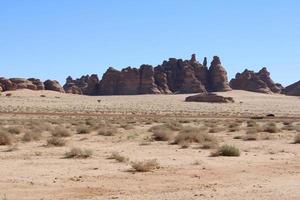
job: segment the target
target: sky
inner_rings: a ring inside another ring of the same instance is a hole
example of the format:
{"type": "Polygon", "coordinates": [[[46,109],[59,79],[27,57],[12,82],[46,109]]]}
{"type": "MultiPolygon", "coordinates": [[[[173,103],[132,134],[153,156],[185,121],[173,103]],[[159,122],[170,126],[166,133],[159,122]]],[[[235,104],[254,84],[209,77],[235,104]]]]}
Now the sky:
{"type": "Polygon", "coordinates": [[[156,66],[171,57],[190,59],[191,54],[196,53],[200,63],[206,55],[210,61],[214,55],[220,56],[223,65],[227,70],[229,79],[233,78],[237,72],[242,72],[245,68],[257,71],[263,67],[267,67],[274,81],[287,85],[300,80],[300,17],[300,0],[170,0],[36,0],[0,0],[0,77],[35,77],[43,80],[50,79],[57,79],[63,84],[68,74],[75,78],[88,74],[98,74],[100,78],[109,66],[119,69],[129,66],[138,67],[142,64],[149,64],[156,66]]]}

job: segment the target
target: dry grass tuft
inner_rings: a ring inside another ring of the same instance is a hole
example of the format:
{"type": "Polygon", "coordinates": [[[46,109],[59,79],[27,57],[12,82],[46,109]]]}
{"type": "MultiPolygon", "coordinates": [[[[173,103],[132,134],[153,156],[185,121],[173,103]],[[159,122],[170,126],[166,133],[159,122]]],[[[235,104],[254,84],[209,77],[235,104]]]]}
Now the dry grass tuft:
{"type": "Polygon", "coordinates": [[[218,146],[218,142],[216,138],[213,136],[206,133],[203,133],[201,129],[192,127],[185,127],[182,131],[181,130],[175,138],[173,144],[178,144],[182,146],[182,148],[186,148],[192,143],[198,143],[202,145],[201,148],[214,148],[218,146]]]}
{"type": "Polygon", "coordinates": [[[0,145],[12,145],[12,144],[14,140],[13,136],[9,133],[7,132],[0,132],[0,145]]]}
{"type": "Polygon", "coordinates": [[[240,156],[240,150],[234,146],[230,145],[224,145],[220,147],[217,151],[212,153],[211,156],[223,156],[236,157],[240,156]]]}
{"type": "Polygon", "coordinates": [[[66,142],[64,139],[57,137],[52,137],[48,139],[47,142],[47,146],[53,146],[60,147],[65,146],[66,142]]]}
{"type": "Polygon", "coordinates": [[[37,141],[41,139],[42,135],[40,132],[34,131],[36,132],[27,132],[23,135],[22,139],[24,142],[37,141]]]}
{"type": "Polygon", "coordinates": [[[68,137],[72,135],[70,131],[67,129],[63,127],[57,127],[52,131],[51,135],[52,133],[52,136],[57,137],[68,137]]]}
{"type": "Polygon", "coordinates": [[[73,148],[69,151],[65,153],[65,158],[81,158],[85,159],[91,157],[93,153],[92,150],[88,149],[84,149],[73,147],[75,148],[73,148]]]}
{"type": "Polygon", "coordinates": [[[85,126],[81,126],[77,128],[77,134],[88,134],[92,131],[91,130],[89,127],[85,126]]]}
{"type": "Polygon", "coordinates": [[[275,123],[270,123],[266,124],[263,128],[264,133],[265,132],[272,133],[276,133],[280,132],[280,130],[275,123]]]}
{"type": "Polygon", "coordinates": [[[7,131],[12,134],[18,135],[19,134],[23,131],[21,127],[9,127],[7,131]]]}
{"type": "Polygon", "coordinates": [[[112,136],[117,135],[115,134],[119,131],[116,130],[118,129],[112,126],[105,126],[99,130],[98,131],[98,135],[105,136],[112,136]]]}
{"type": "Polygon", "coordinates": [[[129,158],[128,158],[124,156],[120,155],[121,154],[117,152],[113,152],[108,158],[109,159],[113,159],[119,162],[120,162],[124,163],[129,161],[129,158]]]}
{"type": "Polygon", "coordinates": [[[153,133],[152,138],[157,141],[169,141],[173,140],[175,136],[175,132],[172,131],[167,129],[157,129],[159,130],[154,130],[153,133]]]}
{"type": "Polygon", "coordinates": [[[294,139],[294,143],[296,144],[300,144],[300,134],[297,134],[294,139]]]}
{"type": "Polygon", "coordinates": [[[152,171],[156,169],[159,169],[160,167],[160,166],[156,159],[152,159],[154,160],[149,160],[134,162],[131,163],[132,168],[137,172],[147,172],[152,171]]]}

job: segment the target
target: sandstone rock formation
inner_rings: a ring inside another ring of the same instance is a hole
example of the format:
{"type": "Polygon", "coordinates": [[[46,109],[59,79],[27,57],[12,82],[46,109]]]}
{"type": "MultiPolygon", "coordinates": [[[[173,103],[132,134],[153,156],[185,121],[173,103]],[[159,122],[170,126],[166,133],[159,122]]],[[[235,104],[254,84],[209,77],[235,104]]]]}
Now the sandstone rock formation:
{"type": "Polygon", "coordinates": [[[230,91],[231,89],[228,82],[227,73],[225,69],[221,64],[220,58],[218,56],[214,56],[209,69],[209,85],[207,86],[209,91],[215,91],[213,92],[220,91],[230,91]]]}
{"type": "Polygon", "coordinates": [[[59,92],[63,93],[65,92],[61,85],[60,85],[58,81],[54,80],[47,80],[44,82],[45,90],[50,90],[59,92]]]}
{"type": "Polygon", "coordinates": [[[79,79],[74,80],[70,77],[68,77],[63,89],[68,93],[91,95],[124,95],[147,94],[160,94],[183,93],[200,93],[210,91],[226,91],[231,90],[227,80],[227,74],[225,70],[222,66],[219,58],[215,57],[209,70],[207,67],[207,60],[205,57],[203,65],[197,61],[195,53],[193,54],[190,60],[185,60],[172,58],[153,68],[151,65],[143,65],[139,68],[134,68],[128,67],[120,71],[110,67],[104,74],[101,81],[97,82],[98,78],[95,78],[94,81],[90,82],[90,77],[84,76],[79,79]]]}
{"type": "Polygon", "coordinates": [[[218,103],[233,103],[234,101],[232,97],[225,97],[221,96],[211,93],[204,93],[195,95],[187,97],[186,97],[185,101],[190,102],[201,102],[218,103]]]}
{"type": "Polygon", "coordinates": [[[288,95],[296,96],[300,96],[300,81],[297,82],[292,84],[283,89],[282,93],[288,95]]]}
{"type": "Polygon", "coordinates": [[[245,71],[241,73],[237,73],[234,79],[231,80],[230,83],[231,88],[240,90],[244,90],[262,93],[280,93],[283,87],[279,84],[274,83],[274,81],[270,78],[270,74],[267,70],[266,68],[262,68],[258,73],[246,69],[245,71]]]}
{"type": "Polygon", "coordinates": [[[87,75],[77,79],[70,77],[67,78],[63,88],[60,85],[57,81],[48,80],[43,83],[38,79],[21,79],[19,78],[9,79],[0,78],[0,86],[3,91],[19,89],[43,90],[43,89],[76,94],[91,95],[124,95],[147,94],[161,94],[184,93],[200,93],[214,91],[226,91],[231,90],[228,83],[227,74],[220,61],[219,57],[215,56],[209,69],[207,66],[207,58],[204,58],[203,64],[198,62],[194,53],[189,60],[185,60],[172,58],[153,68],[151,65],[143,65],[137,68],[128,67],[120,71],[110,67],[103,75],[102,80],[99,80],[98,76],[94,74],[90,76],[87,75]]]}

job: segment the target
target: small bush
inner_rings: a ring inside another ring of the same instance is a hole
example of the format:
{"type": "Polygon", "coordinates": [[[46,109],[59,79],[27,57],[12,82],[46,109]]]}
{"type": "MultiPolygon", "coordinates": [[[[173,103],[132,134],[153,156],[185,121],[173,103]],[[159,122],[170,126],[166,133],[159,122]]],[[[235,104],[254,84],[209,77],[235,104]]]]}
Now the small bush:
{"type": "Polygon", "coordinates": [[[268,123],[268,124],[264,126],[263,131],[265,132],[272,133],[276,133],[280,132],[280,130],[276,125],[275,123],[268,123]]]}
{"type": "Polygon", "coordinates": [[[28,142],[32,141],[36,141],[40,140],[42,136],[40,132],[26,132],[22,138],[23,141],[28,142]]]}
{"type": "Polygon", "coordinates": [[[78,127],[77,130],[77,134],[88,134],[92,131],[91,130],[90,128],[85,126],[80,126],[82,127],[78,127]]]}
{"type": "Polygon", "coordinates": [[[6,132],[0,132],[0,145],[12,145],[13,141],[13,137],[10,133],[6,132]]]}
{"type": "Polygon", "coordinates": [[[295,144],[300,144],[300,134],[299,134],[295,136],[294,141],[295,144]]]}
{"type": "Polygon", "coordinates": [[[72,148],[71,150],[65,153],[65,158],[84,158],[84,159],[92,156],[92,150],[86,149],[76,148],[72,148]]]}
{"type": "Polygon", "coordinates": [[[206,142],[211,142],[215,143],[217,141],[216,138],[206,133],[202,133],[202,130],[197,128],[191,127],[185,127],[183,130],[178,133],[174,140],[174,144],[178,144],[181,145],[189,143],[198,143],[203,144],[206,142]]]}
{"type": "Polygon", "coordinates": [[[117,128],[108,126],[105,126],[98,131],[98,135],[105,136],[114,136],[117,132],[117,128]]]}
{"type": "Polygon", "coordinates": [[[48,139],[47,142],[47,146],[55,146],[60,147],[65,146],[66,142],[64,139],[57,137],[52,137],[48,139]]]}
{"type": "Polygon", "coordinates": [[[228,145],[224,145],[217,150],[217,151],[212,154],[212,156],[223,156],[236,157],[240,156],[240,150],[234,146],[228,145]]]}
{"type": "Polygon", "coordinates": [[[10,127],[10,129],[9,127],[7,131],[9,132],[9,133],[18,135],[19,134],[23,131],[22,130],[20,127],[10,127]]]}
{"type": "Polygon", "coordinates": [[[182,124],[175,122],[169,122],[161,125],[157,125],[150,128],[149,131],[152,132],[160,130],[167,130],[178,131],[182,129],[183,128],[182,124]]]}
{"type": "Polygon", "coordinates": [[[68,137],[72,135],[70,131],[67,129],[63,127],[57,127],[52,131],[51,135],[52,133],[52,136],[57,137],[68,137]]]}
{"type": "Polygon", "coordinates": [[[119,162],[127,162],[130,160],[126,157],[121,155],[117,152],[113,152],[108,158],[109,159],[113,159],[119,162]]]}
{"type": "Polygon", "coordinates": [[[170,141],[174,139],[175,135],[175,133],[173,131],[165,129],[160,129],[162,130],[157,130],[153,131],[153,133],[152,138],[157,141],[170,141]]]}
{"type": "Polygon", "coordinates": [[[240,130],[240,124],[238,123],[231,123],[233,124],[229,124],[228,128],[229,132],[235,132],[240,130]]]}
{"type": "Polygon", "coordinates": [[[155,160],[149,160],[136,162],[132,162],[131,165],[134,170],[138,172],[147,172],[152,171],[161,167],[159,165],[157,161],[157,160],[153,159],[155,160]]]}
{"type": "Polygon", "coordinates": [[[257,134],[246,134],[243,138],[244,141],[254,141],[258,139],[258,138],[257,134]]]}
{"type": "Polygon", "coordinates": [[[234,135],[233,139],[242,139],[243,137],[239,135],[235,136],[234,135]]]}
{"type": "Polygon", "coordinates": [[[213,127],[209,129],[209,133],[218,133],[222,131],[223,129],[220,127],[213,127]]]}
{"type": "Polygon", "coordinates": [[[131,124],[121,124],[121,126],[120,127],[126,130],[130,130],[134,129],[134,126],[131,124]]]}

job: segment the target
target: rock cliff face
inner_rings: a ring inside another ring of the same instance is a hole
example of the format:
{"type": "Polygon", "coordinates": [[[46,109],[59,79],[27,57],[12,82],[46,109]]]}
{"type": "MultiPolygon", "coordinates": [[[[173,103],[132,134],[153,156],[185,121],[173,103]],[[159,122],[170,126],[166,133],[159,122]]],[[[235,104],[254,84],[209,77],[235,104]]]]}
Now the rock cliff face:
{"type": "Polygon", "coordinates": [[[290,85],[285,88],[284,88],[282,93],[288,95],[296,96],[300,96],[300,81],[299,81],[295,83],[290,85]]]}
{"type": "Polygon", "coordinates": [[[2,77],[1,79],[0,77],[0,86],[2,89],[2,91],[7,91],[19,89],[23,89],[38,90],[44,90],[44,83],[38,79],[30,78],[31,79],[16,78],[6,79],[2,77]]]}
{"type": "Polygon", "coordinates": [[[227,80],[227,74],[225,70],[222,66],[219,58],[215,56],[210,69],[207,68],[207,60],[205,57],[203,64],[198,62],[194,53],[190,60],[186,60],[171,58],[167,61],[165,61],[160,65],[153,67],[150,65],[142,65],[139,69],[128,67],[120,71],[110,67],[104,74],[101,81],[95,81],[98,79],[93,79],[92,86],[89,80],[91,79],[87,76],[84,76],[79,79],[74,80],[70,77],[68,77],[64,86],[65,91],[69,93],[91,95],[124,95],[147,94],[160,94],[183,93],[200,93],[210,91],[226,91],[231,90],[227,80]],[[85,88],[90,87],[91,85],[91,90],[86,90],[85,88]]]}
{"type": "Polygon", "coordinates": [[[241,73],[237,73],[234,79],[231,80],[230,83],[231,88],[235,89],[244,90],[263,93],[281,93],[283,87],[279,84],[274,83],[274,81],[270,78],[270,74],[267,70],[266,68],[262,68],[258,73],[246,69],[245,71],[241,73]]]}

